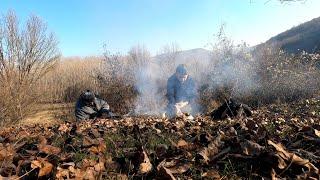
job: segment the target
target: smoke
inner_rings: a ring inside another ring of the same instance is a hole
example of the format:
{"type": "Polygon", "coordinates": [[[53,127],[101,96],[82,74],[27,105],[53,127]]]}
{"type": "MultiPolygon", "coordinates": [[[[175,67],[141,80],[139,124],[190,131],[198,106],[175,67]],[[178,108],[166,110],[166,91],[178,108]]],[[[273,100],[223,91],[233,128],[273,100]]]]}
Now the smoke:
{"type": "Polygon", "coordinates": [[[244,44],[235,46],[231,45],[227,48],[216,49],[214,50],[215,54],[215,62],[212,67],[211,67],[213,71],[209,72],[210,82],[209,84],[211,89],[223,89],[227,88],[227,91],[229,91],[229,96],[236,97],[246,96],[255,90],[258,86],[257,82],[255,76],[256,78],[255,62],[248,47],[244,44]]]}
{"type": "MultiPolygon", "coordinates": [[[[135,47],[133,51],[131,49],[131,59],[136,62],[139,62],[135,68],[134,72],[135,76],[135,86],[138,93],[138,97],[136,98],[135,105],[134,113],[137,114],[156,115],[160,115],[166,111],[167,104],[166,91],[167,82],[168,78],[174,74],[177,66],[180,64],[185,64],[188,70],[189,75],[195,80],[198,88],[198,84],[206,74],[208,65],[212,59],[212,55],[211,51],[206,50],[202,49],[195,49],[188,51],[179,51],[178,48],[172,48],[168,49],[162,54],[158,55],[154,57],[150,57],[145,48],[138,47],[140,48],[135,47]]],[[[194,105],[194,110],[200,109],[199,105],[194,105]]]]}
{"type": "MultiPolygon", "coordinates": [[[[135,103],[135,114],[159,115],[165,111],[167,103],[166,96],[166,84],[169,77],[175,73],[175,69],[178,64],[185,64],[188,70],[189,75],[194,79],[198,90],[205,86],[215,94],[220,88],[227,88],[230,92],[230,96],[242,96],[251,92],[258,86],[254,79],[254,70],[252,67],[253,58],[250,54],[250,50],[245,44],[236,46],[225,40],[217,42],[220,44],[216,44],[214,50],[210,51],[203,49],[196,49],[188,51],[166,51],[166,53],[151,58],[145,49],[140,47],[131,52],[131,56],[134,61],[138,62],[134,72],[135,76],[135,86],[138,92],[138,96],[135,103]]],[[[195,108],[199,110],[203,108],[198,104],[195,108]]],[[[200,100],[201,94],[197,94],[200,100]]]]}
{"type": "Polygon", "coordinates": [[[152,63],[150,61],[146,63],[136,71],[135,78],[136,76],[136,82],[135,86],[138,91],[138,96],[135,103],[135,114],[158,115],[160,115],[165,109],[165,99],[163,90],[161,91],[163,88],[164,83],[159,83],[164,81],[164,79],[161,79],[162,77],[160,73],[160,68],[158,64],[152,63]]]}
{"type": "Polygon", "coordinates": [[[134,73],[136,78],[135,85],[139,93],[135,105],[135,114],[159,115],[165,111],[167,101],[165,96],[166,92],[167,79],[174,73],[178,64],[185,64],[188,70],[189,75],[195,80],[198,90],[199,102],[197,109],[204,109],[200,106],[208,106],[209,102],[220,96],[226,98],[231,97],[242,100],[243,102],[256,104],[273,101],[277,98],[281,97],[285,100],[292,98],[307,96],[319,90],[320,79],[319,78],[320,73],[315,64],[319,61],[313,56],[306,55],[295,57],[287,55],[284,53],[280,54],[275,50],[270,50],[271,53],[256,52],[245,43],[236,45],[223,33],[223,28],[211,45],[212,50],[199,49],[195,49],[187,51],[178,51],[177,48],[173,48],[169,51],[154,57],[146,57],[144,52],[137,53],[136,60],[144,63],[139,63],[134,73]],[[307,57],[307,60],[302,59],[307,57]]]}
{"type": "Polygon", "coordinates": [[[159,64],[153,62],[149,52],[144,46],[136,46],[131,49],[129,53],[132,66],[133,75],[134,75],[135,82],[134,86],[138,93],[134,106],[134,114],[145,115],[160,115],[164,111],[165,107],[165,91],[164,93],[165,80],[161,74],[161,68],[159,64]]]}

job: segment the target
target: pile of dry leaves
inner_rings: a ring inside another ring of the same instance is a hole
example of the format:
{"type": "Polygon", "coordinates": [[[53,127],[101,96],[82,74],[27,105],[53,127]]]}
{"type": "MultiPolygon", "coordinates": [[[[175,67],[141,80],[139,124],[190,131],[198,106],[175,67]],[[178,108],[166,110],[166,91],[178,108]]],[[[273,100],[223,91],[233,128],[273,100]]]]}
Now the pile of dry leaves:
{"type": "Polygon", "coordinates": [[[199,116],[192,120],[187,120],[183,117],[169,120],[155,117],[129,117],[118,120],[111,120],[105,119],[75,123],[63,123],[59,125],[47,126],[34,125],[29,126],[5,128],[0,131],[0,177],[8,177],[14,179],[65,179],[69,178],[82,179],[104,179],[109,178],[126,179],[130,178],[167,179],[202,179],[226,179],[235,178],[274,179],[278,178],[297,179],[319,179],[320,157],[320,101],[315,98],[290,105],[274,105],[255,110],[252,117],[214,121],[208,116],[199,116]]]}

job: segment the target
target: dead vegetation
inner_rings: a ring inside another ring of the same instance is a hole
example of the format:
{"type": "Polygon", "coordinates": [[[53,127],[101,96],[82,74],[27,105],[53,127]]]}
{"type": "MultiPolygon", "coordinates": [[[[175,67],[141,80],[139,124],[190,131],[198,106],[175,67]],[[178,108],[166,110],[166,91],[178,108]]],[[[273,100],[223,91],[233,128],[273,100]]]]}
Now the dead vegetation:
{"type": "Polygon", "coordinates": [[[290,55],[278,50],[267,48],[261,49],[253,54],[245,44],[236,46],[222,34],[213,49],[215,55],[211,61],[204,64],[196,62],[189,64],[190,72],[199,85],[199,104],[203,112],[193,120],[182,117],[170,120],[152,116],[134,116],[116,120],[110,119],[100,119],[93,121],[73,122],[73,103],[83,90],[91,89],[108,101],[113,112],[125,114],[138,107],[144,107],[148,110],[158,110],[157,102],[165,103],[166,78],[174,72],[170,61],[175,61],[177,48],[173,46],[166,49],[165,61],[160,62],[161,69],[155,78],[150,76],[160,67],[152,65],[150,54],[145,47],[135,46],[127,55],[105,53],[103,57],[73,58],[57,62],[56,41],[40,33],[43,41],[32,41],[34,36],[39,35],[37,29],[44,30],[37,18],[31,19],[28,30],[30,36],[23,36],[15,30],[15,17],[9,14],[7,23],[9,30],[0,29],[0,43],[10,43],[0,46],[0,119],[2,124],[14,124],[30,114],[40,117],[43,123],[49,115],[49,110],[39,114],[33,113],[51,103],[60,103],[46,108],[53,112],[52,120],[60,119],[58,123],[39,124],[29,123],[27,118],[19,126],[9,127],[1,126],[0,135],[0,176],[16,179],[64,179],[68,178],[85,179],[221,179],[237,179],[241,178],[258,179],[274,179],[278,178],[295,179],[319,179],[320,157],[319,147],[320,143],[320,101],[318,96],[320,85],[320,56],[316,54],[308,54],[290,55]],[[208,113],[230,97],[234,98],[253,107],[254,111],[251,117],[233,117],[218,121],[212,120],[208,113]],[[3,38],[11,38],[9,32],[20,38],[4,40],[3,38]],[[39,46],[47,48],[32,52],[39,46]]]}
{"type": "Polygon", "coordinates": [[[35,16],[30,16],[23,28],[19,23],[18,19],[13,11],[9,11],[6,15],[0,18],[0,97],[0,122],[1,126],[5,125],[9,123],[14,123],[20,120],[24,117],[32,112],[34,106],[39,100],[39,93],[35,89],[40,79],[49,71],[55,67],[60,55],[57,48],[57,41],[52,33],[47,32],[46,26],[40,18],[35,16]]]}
{"type": "Polygon", "coordinates": [[[219,121],[214,121],[208,116],[199,116],[194,120],[187,120],[183,118],[178,118],[171,120],[152,117],[129,117],[117,120],[107,119],[101,119],[93,121],[84,121],[76,123],[64,123],[56,125],[28,125],[3,129],[0,133],[0,158],[1,164],[0,173],[1,177],[5,177],[27,179],[31,178],[56,179],[74,178],[79,179],[106,179],[110,178],[123,179],[133,179],[137,178],[152,179],[236,179],[240,178],[267,179],[285,178],[290,179],[319,179],[320,157],[319,145],[320,141],[319,113],[320,99],[310,99],[286,106],[272,105],[255,110],[250,118],[241,117],[219,121]]]}

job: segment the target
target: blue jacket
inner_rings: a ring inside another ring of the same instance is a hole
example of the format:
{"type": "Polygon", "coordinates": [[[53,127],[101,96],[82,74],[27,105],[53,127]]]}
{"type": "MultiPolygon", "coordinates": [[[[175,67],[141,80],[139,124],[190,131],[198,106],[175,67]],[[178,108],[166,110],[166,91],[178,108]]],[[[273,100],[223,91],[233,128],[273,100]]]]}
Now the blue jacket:
{"type": "Polygon", "coordinates": [[[196,97],[196,88],[195,83],[191,77],[189,75],[186,81],[182,83],[179,81],[175,74],[168,79],[167,84],[167,98],[169,102],[169,104],[174,104],[183,101],[189,101],[187,102],[193,101],[196,97]]]}

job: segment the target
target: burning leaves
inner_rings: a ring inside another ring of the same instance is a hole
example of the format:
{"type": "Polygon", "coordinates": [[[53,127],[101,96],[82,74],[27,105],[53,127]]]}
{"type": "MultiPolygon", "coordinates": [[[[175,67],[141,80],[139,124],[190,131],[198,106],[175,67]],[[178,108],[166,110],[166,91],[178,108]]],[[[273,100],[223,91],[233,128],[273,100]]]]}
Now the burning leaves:
{"type": "Polygon", "coordinates": [[[209,179],[256,178],[319,179],[320,157],[319,117],[306,112],[297,115],[296,110],[301,109],[301,105],[297,105],[296,109],[290,109],[273,106],[253,111],[252,117],[233,118],[222,121],[214,121],[209,117],[198,116],[192,121],[183,118],[179,118],[170,120],[153,117],[130,117],[119,120],[104,120],[84,121],[76,123],[64,123],[52,126],[28,126],[7,128],[0,131],[0,177],[23,178],[21,177],[52,179],[103,179],[107,177],[119,179],[136,178],[165,179],[185,179],[189,178],[198,179],[204,178],[209,179]],[[310,118],[314,121],[303,121],[310,118]]]}

